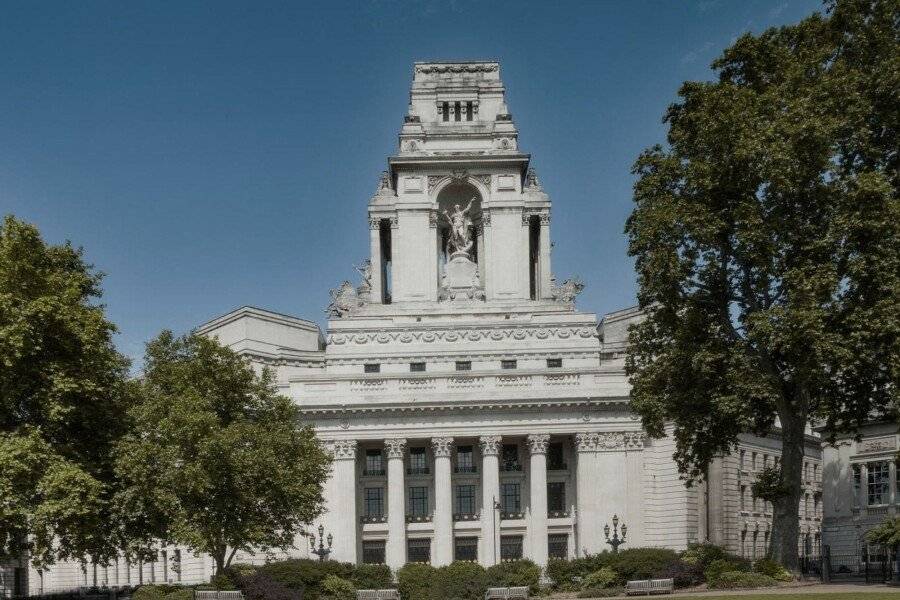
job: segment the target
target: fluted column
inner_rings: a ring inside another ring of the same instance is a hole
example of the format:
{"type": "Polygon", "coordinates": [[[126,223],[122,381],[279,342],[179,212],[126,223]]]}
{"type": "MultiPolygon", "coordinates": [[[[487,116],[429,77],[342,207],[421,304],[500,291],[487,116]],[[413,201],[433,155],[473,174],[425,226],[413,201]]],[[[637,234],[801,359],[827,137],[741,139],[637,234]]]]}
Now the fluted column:
{"type": "Polygon", "coordinates": [[[481,436],[480,443],[482,462],[482,488],[481,521],[482,541],[479,559],[482,565],[490,566],[499,562],[498,550],[499,540],[499,515],[494,505],[499,501],[499,453],[502,440],[501,436],[491,435],[493,436],[481,436]]]}
{"type": "Polygon", "coordinates": [[[386,545],[386,564],[395,571],[406,563],[406,544],[405,477],[404,458],[406,446],[406,440],[401,438],[385,439],[385,445],[388,462],[388,537],[386,545]]]}
{"type": "Polygon", "coordinates": [[[448,564],[453,561],[453,527],[451,469],[451,453],[453,445],[453,438],[447,437],[432,438],[435,467],[434,473],[435,499],[433,522],[434,528],[434,551],[433,564],[438,567],[448,564]]]}
{"type": "Polygon", "coordinates": [[[546,452],[550,437],[548,434],[534,434],[527,437],[528,446],[530,451],[529,479],[530,483],[530,509],[529,542],[532,560],[542,567],[546,566],[548,558],[548,540],[547,475],[546,452]]]}
{"type": "Polygon", "coordinates": [[[356,440],[332,440],[324,443],[333,458],[331,473],[326,486],[326,499],[329,510],[323,517],[324,525],[327,531],[332,534],[335,540],[341,540],[340,544],[334,547],[332,558],[342,561],[355,563],[357,558],[357,542],[358,520],[356,510],[356,501],[357,497],[355,463],[357,444],[356,440]]]}
{"type": "Polygon", "coordinates": [[[371,303],[382,303],[382,268],[381,245],[380,227],[381,219],[378,217],[370,216],[369,220],[370,230],[370,255],[371,303]]]}
{"type": "Polygon", "coordinates": [[[595,467],[594,462],[598,436],[594,433],[578,433],[575,437],[575,442],[577,453],[576,482],[576,531],[577,535],[576,546],[576,556],[583,556],[585,551],[590,553],[599,552],[602,548],[602,540],[595,540],[594,537],[600,534],[601,525],[597,525],[599,517],[594,499],[600,482],[593,479],[595,467]]]}

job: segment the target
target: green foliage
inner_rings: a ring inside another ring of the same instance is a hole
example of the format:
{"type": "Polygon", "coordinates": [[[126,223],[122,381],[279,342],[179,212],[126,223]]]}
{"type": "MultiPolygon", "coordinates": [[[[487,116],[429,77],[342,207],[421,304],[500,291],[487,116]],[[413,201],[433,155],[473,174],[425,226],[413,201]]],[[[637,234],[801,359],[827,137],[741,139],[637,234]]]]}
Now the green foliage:
{"type": "Polygon", "coordinates": [[[319,597],[324,579],[330,575],[348,580],[352,580],[354,569],[352,564],[335,561],[322,561],[306,559],[293,559],[266,564],[259,568],[258,572],[269,577],[290,589],[304,591],[304,600],[315,600],[319,597]]]}
{"type": "Polygon", "coordinates": [[[711,589],[735,589],[754,588],[773,587],[777,585],[777,581],[771,577],[758,573],[739,571],[730,571],[719,574],[715,580],[708,582],[711,589]]]}
{"type": "Polygon", "coordinates": [[[619,576],[619,583],[623,584],[629,580],[646,579],[662,576],[672,564],[678,562],[678,556],[676,552],[668,549],[660,548],[633,548],[610,555],[608,566],[612,568],[619,576]]]}
{"type": "Polygon", "coordinates": [[[895,549],[900,547],[900,517],[889,518],[882,523],[870,530],[866,535],[867,541],[873,544],[878,544],[886,547],[895,549]]]}
{"type": "Polygon", "coordinates": [[[488,585],[487,573],[483,567],[477,563],[465,561],[457,561],[436,570],[430,594],[431,600],[482,600],[488,585]]]}
{"type": "Polygon", "coordinates": [[[611,588],[592,588],[583,590],[577,593],[576,598],[599,598],[616,597],[624,595],[625,591],[623,587],[613,587],[611,588]]]}
{"type": "Polygon", "coordinates": [[[570,560],[562,559],[550,559],[546,568],[547,577],[552,581],[555,589],[562,591],[576,591],[581,589],[581,581],[589,574],[606,566],[613,555],[607,551],[599,554],[590,555],[570,560]]]}
{"type": "Polygon", "coordinates": [[[300,425],[298,409],[289,398],[276,394],[270,371],[257,374],[244,358],[212,339],[193,334],[177,338],[165,331],[147,345],[144,376],[141,382],[140,401],[129,411],[136,428],[117,447],[116,472],[128,486],[117,496],[117,505],[133,537],[167,539],[213,556],[219,570],[228,565],[236,550],[254,551],[290,548],[302,527],[322,511],[322,489],[330,459],[319,445],[311,428],[300,425]]]}
{"type": "Polygon", "coordinates": [[[251,572],[240,579],[241,585],[241,590],[246,600],[303,600],[304,596],[304,589],[302,584],[297,584],[301,587],[294,588],[290,588],[273,578],[267,573],[255,572],[251,572]]]}
{"type": "Polygon", "coordinates": [[[707,582],[711,583],[719,579],[722,573],[729,572],[746,572],[750,570],[743,565],[740,565],[728,559],[716,559],[711,562],[704,571],[704,577],[707,582]]]}
{"type": "Polygon", "coordinates": [[[541,571],[539,566],[530,560],[525,559],[502,562],[492,566],[487,569],[487,575],[489,586],[494,587],[522,587],[526,586],[535,591],[538,589],[541,571]]]}
{"type": "Polygon", "coordinates": [[[797,526],[804,434],[808,419],[818,419],[834,432],[855,430],[864,420],[897,404],[900,376],[900,156],[900,114],[896,109],[896,89],[900,89],[896,50],[898,6],[895,0],[831,1],[828,16],[813,15],[797,24],[739,37],[713,64],[718,80],[684,83],[666,115],[668,145],[649,148],[635,162],[634,210],[625,227],[639,279],[639,303],[647,318],[632,328],[626,368],[632,385],[631,404],[650,434],[661,438],[672,423],[678,467],[690,482],[701,478],[713,457],[732,450],[740,432],[769,433],[779,419],[782,436],[782,489],[776,502],[772,536],[774,556],[793,569],[797,560],[797,526]]]}
{"type": "Polygon", "coordinates": [[[132,600],[193,600],[194,594],[193,589],[180,586],[168,585],[151,585],[139,587],[132,595],[132,600]]]}
{"type": "Polygon", "coordinates": [[[429,564],[421,563],[408,563],[397,571],[398,590],[403,600],[430,600],[430,592],[436,573],[436,569],[429,564]]]}
{"type": "Polygon", "coordinates": [[[609,567],[605,567],[593,572],[583,579],[582,584],[582,589],[608,588],[613,586],[619,579],[618,575],[615,570],[609,567]]]}
{"type": "Polygon", "coordinates": [[[126,412],[131,389],[126,380],[128,363],[113,347],[114,325],[107,320],[100,303],[102,275],[84,262],[82,251],[67,244],[56,246],[45,244],[36,228],[8,215],[0,226],[0,429],[0,558],[28,555],[36,566],[45,566],[59,559],[112,558],[119,544],[109,508],[115,485],[110,458],[112,446],[128,427],[126,412]]]}
{"type": "Polygon", "coordinates": [[[321,585],[321,597],[330,600],[354,600],[356,589],[351,581],[334,575],[327,575],[321,585]]]}
{"type": "Polygon", "coordinates": [[[386,589],[392,587],[393,581],[391,570],[387,565],[381,564],[359,564],[354,567],[352,575],[352,580],[356,589],[386,589]]]}
{"type": "Polygon", "coordinates": [[[793,577],[790,572],[777,562],[769,558],[761,558],[754,563],[753,567],[753,571],[771,577],[777,581],[781,581],[785,582],[792,581],[793,577]]]}
{"type": "Polygon", "coordinates": [[[790,491],[789,487],[785,484],[781,469],[778,467],[766,467],[758,472],[755,480],[751,486],[751,490],[756,497],[769,502],[774,503],[783,497],[789,495],[790,491]]]}
{"type": "Polygon", "coordinates": [[[681,553],[680,558],[683,562],[693,565],[699,565],[704,571],[712,561],[720,559],[726,559],[730,558],[729,553],[723,548],[710,543],[689,544],[689,548],[681,553]]]}
{"type": "Polygon", "coordinates": [[[210,586],[216,590],[236,590],[238,586],[239,577],[235,576],[236,574],[229,569],[225,569],[220,572],[213,575],[210,581],[210,586]]]}

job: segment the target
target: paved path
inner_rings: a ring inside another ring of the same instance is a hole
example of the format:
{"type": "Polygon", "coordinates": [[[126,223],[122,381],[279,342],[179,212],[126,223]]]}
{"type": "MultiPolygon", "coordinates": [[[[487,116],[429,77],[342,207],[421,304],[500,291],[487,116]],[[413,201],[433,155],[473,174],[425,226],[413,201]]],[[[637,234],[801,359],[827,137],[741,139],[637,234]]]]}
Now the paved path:
{"type": "Polygon", "coordinates": [[[893,592],[897,593],[900,599],[900,587],[893,587],[885,585],[878,585],[854,584],[817,584],[790,586],[767,590],[715,590],[686,592],[679,592],[667,597],[690,596],[701,597],[705,595],[716,596],[739,596],[764,594],[768,595],[803,594],[836,594],[878,592],[883,594],[893,592]]]}

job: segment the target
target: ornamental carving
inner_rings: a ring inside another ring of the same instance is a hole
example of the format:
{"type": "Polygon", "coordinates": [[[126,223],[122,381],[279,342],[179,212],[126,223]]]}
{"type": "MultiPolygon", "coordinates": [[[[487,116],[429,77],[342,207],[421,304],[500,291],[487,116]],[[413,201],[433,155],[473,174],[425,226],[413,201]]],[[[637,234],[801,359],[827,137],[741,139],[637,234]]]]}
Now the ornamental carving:
{"type": "Polygon", "coordinates": [[[495,435],[493,436],[481,436],[479,440],[482,456],[498,456],[502,441],[502,437],[495,435]]]}
{"type": "Polygon", "coordinates": [[[429,211],[429,227],[432,229],[436,229],[438,222],[438,212],[431,210],[433,211],[429,211]]]}
{"type": "Polygon", "coordinates": [[[393,196],[394,194],[391,177],[389,171],[383,171],[379,179],[378,186],[376,192],[377,195],[382,195],[393,196]]]}
{"type": "Polygon", "coordinates": [[[540,191],[543,189],[539,181],[534,168],[529,168],[526,174],[525,189],[531,191],[540,191]]]}
{"type": "Polygon", "coordinates": [[[574,304],[576,298],[583,290],[585,286],[579,277],[573,277],[565,280],[562,284],[557,285],[554,278],[551,283],[551,296],[557,302],[563,304],[574,304]]]}
{"type": "Polygon", "coordinates": [[[640,432],[601,432],[597,433],[579,433],[575,435],[575,439],[576,447],[579,452],[592,452],[618,450],[632,450],[644,448],[645,435],[640,432]]]}
{"type": "Polygon", "coordinates": [[[393,216],[391,217],[390,218],[390,225],[391,229],[397,229],[399,226],[398,216],[393,216]]]}
{"type": "Polygon", "coordinates": [[[357,440],[325,440],[323,443],[327,452],[332,455],[334,460],[350,460],[355,459],[356,455],[357,444],[357,440]]]}
{"type": "Polygon", "coordinates": [[[468,73],[493,72],[498,69],[498,65],[495,63],[480,64],[476,63],[458,63],[456,64],[434,64],[416,65],[416,72],[424,74],[441,73],[468,73]]]}
{"type": "Polygon", "coordinates": [[[380,227],[381,217],[371,216],[369,218],[369,226],[370,230],[378,230],[380,227]]]}
{"type": "Polygon", "coordinates": [[[428,192],[431,193],[434,189],[446,176],[440,175],[429,175],[427,178],[428,192]]]}
{"type": "Polygon", "coordinates": [[[386,453],[388,459],[403,459],[407,443],[407,440],[403,438],[389,438],[384,441],[386,453]]]}
{"type": "Polygon", "coordinates": [[[447,342],[463,342],[468,341],[513,339],[517,340],[532,339],[542,340],[553,339],[569,339],[575,337],[587,339],[598,335],[593,327],[570,327],[526,328],[446,330],[429,330],[371,331],[355,333],[341,333],[331,334],[328,338],[328,343],[339,345],[350,343],[364,344],[371,343],[384,344],[398,342],[405,343],[420,342],[429,343],[442,341],[447,342]]]}
{"type": "Polygon", "coordinates": [[[490,174],[482,174],[474,176],[475,179],[481,183],[490,190],[492,177],[490,174]]]}
{"type": "Polygon", "coordinates": [[[529,448],[531,454],[545,454],[549,443],[550,438],[549,434],[533,434],[526,437],[529,448]]]}
{"type": "Polygon", "coordinates": [[[448,458],[451,456],[453,445],[453,437],[439,437],[431,439],[433,451],[435,458],[448,458]]]}
{"type": "Polygon", "coordinates": [[[481,216],[481,222],[482,226],[491,226],[491,212],[489,211],[484,211],[483,209],[481,216]]]}
{"type": "Polygon", "coordinates": [[[349,314],[359,306],[359,299],[357,291],[349,281],[344,281],[338,288],[334,288],[330,290],[331,301],[326,310],[329,317],[339,318],[349,314]]]}

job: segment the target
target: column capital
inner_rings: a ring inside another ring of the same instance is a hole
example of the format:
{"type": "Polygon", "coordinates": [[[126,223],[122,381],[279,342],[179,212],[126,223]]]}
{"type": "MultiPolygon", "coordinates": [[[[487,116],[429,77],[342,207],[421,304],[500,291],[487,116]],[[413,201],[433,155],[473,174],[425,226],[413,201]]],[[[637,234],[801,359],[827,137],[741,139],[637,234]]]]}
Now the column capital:
{"type": "Polygon", "coordinates": [[[334,460],[352,460],[356,458],[357,440],[323,440],[322,443],[326,451],[331,455],[334,460]]]}
{"type": "Polygon", "coordinates": [[[531,454],[542,454],[546,453],[550,438],[550,434],[532,434],[527,436],[527,441],[531,454]]]}
{"type": "Polygon", "coordinates": [[[575,436],[575,441],[577,452],[587,452],[596,451],[598,435],[595,433],[577,433],[575,436]]]}
{"type": "Polygon", "coordinates": [[[495,456],[499,454],[502,437],[498,435],[490,435],[488,436],[481,436],[479,440],[480,443],[482,456],[487,456],[491,455],[495,456]]]}
{"type": "Polygon", "coordinates": [[[435,458],[444,457],[449,458],[451,455],[454,441],[452,437],[438,437],[430,439],[431,441],[435,458]]]}
{"type": "Polygon", "coordinates": [[[387,457],[389,459],[403,459],[407,443],[406,438],[389,438],[384,441],[387,457]]]}

